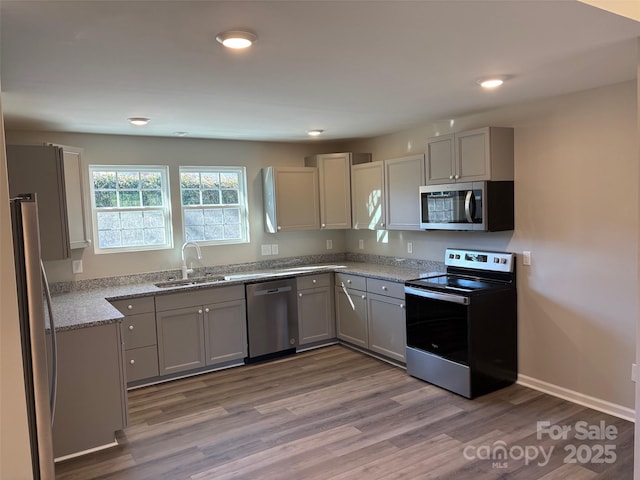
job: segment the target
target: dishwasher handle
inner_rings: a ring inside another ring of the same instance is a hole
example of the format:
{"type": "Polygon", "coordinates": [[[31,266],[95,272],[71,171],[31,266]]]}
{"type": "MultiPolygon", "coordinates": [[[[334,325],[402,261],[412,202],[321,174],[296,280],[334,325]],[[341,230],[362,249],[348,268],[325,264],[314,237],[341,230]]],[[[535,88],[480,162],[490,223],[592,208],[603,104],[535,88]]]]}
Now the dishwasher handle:
{"type": "Polygon", "coordinates": [[[269,289],[257,290],[253,292],[253,296],[257,296],[270,295],[284,293],[292,291],[292,287],[290,286],[286,286],[282,287],[269,289]]]}

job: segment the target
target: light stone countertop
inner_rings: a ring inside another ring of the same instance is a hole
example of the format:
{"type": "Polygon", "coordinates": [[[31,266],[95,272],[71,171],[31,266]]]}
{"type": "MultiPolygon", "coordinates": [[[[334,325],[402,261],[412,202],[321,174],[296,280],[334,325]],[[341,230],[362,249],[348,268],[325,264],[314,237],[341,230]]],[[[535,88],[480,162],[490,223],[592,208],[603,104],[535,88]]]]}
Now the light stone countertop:
{"type": "MultiPolygon", "coordinates": [[[[268,281],[273,278],[268,275],[272,273],[274,278],[282,277],[286,269],[274,269],[251,272],[241,272],[245,274],[263,274],[260,278],[223,281],[208,283],[167,288],[160,288],[149,282],[134,284],[110,286],[57,294],[52,299],[56,327],[56,331],[61,331],[82,328],[121,321],[125,316],[110,304],[108,300],[120,300],[139,297],[163,295],[173,293],[240,284],[258,281],[268,281]]],[[[334,262],[327,268],[319,268],[302,272],[298,269],[292,268],[292,276],[310,275],[335,271],[341,271],[346,273],[402,283],[408,280],[417,278],[427,270],[415,268],[373,263],[355,262],[334,262]],[[335,268],[336,264],[346,268],[335,268]]]]}

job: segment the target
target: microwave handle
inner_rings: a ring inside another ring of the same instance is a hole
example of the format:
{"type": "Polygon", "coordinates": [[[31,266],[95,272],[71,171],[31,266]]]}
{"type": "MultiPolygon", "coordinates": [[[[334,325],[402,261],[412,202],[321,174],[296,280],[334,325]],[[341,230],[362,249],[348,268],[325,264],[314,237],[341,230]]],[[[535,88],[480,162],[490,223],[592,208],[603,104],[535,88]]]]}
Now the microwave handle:
{"type": "Polygon", "coordinates": [[[476,211],[476,207],[475,196],[472,190],[468,190],[466,194],[464,206],[465,208],[465,215],[468,223],[473,223],[473,219],[475,215],[476,211]]]}

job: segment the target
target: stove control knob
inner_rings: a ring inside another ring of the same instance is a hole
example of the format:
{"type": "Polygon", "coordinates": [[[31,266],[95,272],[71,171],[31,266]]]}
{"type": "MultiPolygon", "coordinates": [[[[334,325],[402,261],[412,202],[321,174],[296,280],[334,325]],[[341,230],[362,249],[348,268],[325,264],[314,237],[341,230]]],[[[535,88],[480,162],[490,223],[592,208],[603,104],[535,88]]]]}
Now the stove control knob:
{"type": "Polygon", "coordinates": [[[501,260],[501,264],[507,264],[507,260],[506,258],[502,258],[501,260]]]}
{"type": "Polygon", "coordinates": [[[455,257],[455,259],[460,259],[460,254],[456,254],[455,257]]]}
{"type": "Polygon", "coordinates": [[[496,257],[495,257],[493,261],[495,262],[493,263],[499,263],[500,261],[500,259],[496,257]]]}

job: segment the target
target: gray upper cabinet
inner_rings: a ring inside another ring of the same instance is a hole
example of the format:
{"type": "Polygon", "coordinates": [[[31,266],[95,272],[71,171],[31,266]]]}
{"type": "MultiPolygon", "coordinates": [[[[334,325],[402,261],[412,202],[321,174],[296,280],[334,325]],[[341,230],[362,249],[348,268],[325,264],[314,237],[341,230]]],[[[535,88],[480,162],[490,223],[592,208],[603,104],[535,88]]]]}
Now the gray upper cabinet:
{"type": "Polygon", "coordinates": [[[320,228],[319,188],[318,183],[318,169],[311,167],[267,167],[262,169],[265,222],[265,230],[268,234],[282,231],[315,230],[320,228]]]}
{"type": "Polygon", "coordinates": [[[7,145],[7,165],[10,196],[35,192],[37,197],[40,234],[41,255],[44,260],[58,260],[70,258],[70,248],[69,229],[65,185],[64,161],[62,148],[54,146],[26,145],[7,145]]]}
{"type": "Polygon", "coordinates": [[[65,189],[69,233],[70,249],[77,249],[89,247],[91,243],[87,219],[88,211],[86,204],[88,197],[85,193],[83,178],[83,169],[82,156],[84,152],[81,148],[59,145],[63,150],[65,189]]]}
{"type": "Polygon", "coordinates": [[[352,227],[351,212],[351,165],[370,162],[372,154],[350,153],[340,153],[322,154],[305,157],[305,167],[318,167],[319,179],[320,211],[320,229],[348,229],[352,227]]]}
{"type": "Polygon", "coordinates": [[[379,161],[352,166],[351,171],[352,207],[352,220],[354,229],[363,229],[378,230],[386,228],[385,212],[384,177],[384,165],[382,161],[379,161]]]}
{"type": "Polygon", "coordinates": [[[486,127],[484,128],[430,138],[427,143],[425,164],[426,168],[426,184],[433,184],[493,180],[513,180],[514,172],[514,137],[512,128],[500,127],[486,127]]]}
{"type": "Polygon", "coordinates": [[[384,160],[384,186],[387,230],[420,230],[420,211],[419,188],[425,181],[425,155],[415,155],[394,159],[384,160]]]}

